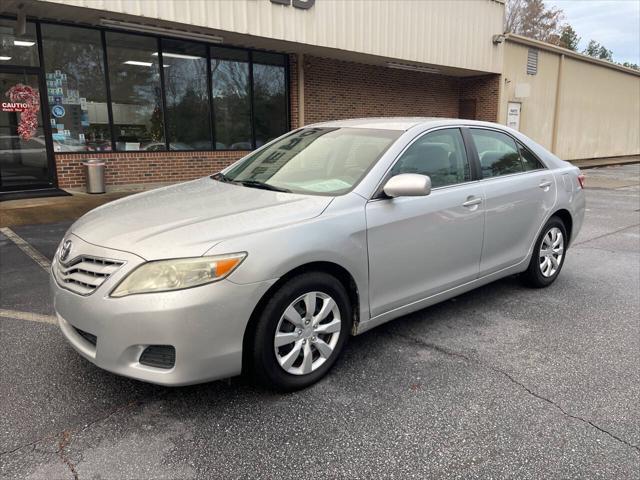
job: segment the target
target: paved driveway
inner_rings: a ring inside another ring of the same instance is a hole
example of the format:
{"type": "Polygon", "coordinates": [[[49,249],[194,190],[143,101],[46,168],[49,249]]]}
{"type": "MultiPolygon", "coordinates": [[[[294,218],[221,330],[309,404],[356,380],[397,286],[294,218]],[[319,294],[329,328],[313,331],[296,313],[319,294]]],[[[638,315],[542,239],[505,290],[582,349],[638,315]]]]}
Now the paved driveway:
{"type": "Polygon", "coordinates": [[[535,291],[523,287],[510,277],[434,307],[412,314],[351,340],[342,359],[326,380],[305,391],[284,395],[267,392],[242,379],[171,389],[144,384],[103,372],[73,352],[51,321],[52,310],[47,290],[47,272],[34,260],[47,263],[68,223],[17,227],[0,235],[0,477],[5,478],[336,478],[409,477],[466,478],[637,478],[640,467],[640,237],[639,165],[588,170],[588,209],[585,227],[569,254],[561,276],[551,288],[535,291]]]}

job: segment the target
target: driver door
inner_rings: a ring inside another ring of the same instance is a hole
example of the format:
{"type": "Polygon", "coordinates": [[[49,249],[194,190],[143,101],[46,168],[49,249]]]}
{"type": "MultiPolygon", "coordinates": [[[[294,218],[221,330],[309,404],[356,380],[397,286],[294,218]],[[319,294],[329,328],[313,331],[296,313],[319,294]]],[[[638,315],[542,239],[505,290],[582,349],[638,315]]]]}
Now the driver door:
{"type": "Polygon", "coordinates": [[[377,198],[369,201],[366,207],[368,249],[370,276],[370,305],[372,318],[426,298],[477,278],[482,248],[484,221],[484,193],[477,181],[472,181],[471,170],[460,129],[448,128],[430,132],[420,137],[404,151],[392,169],[389,177],[402,173],[416,173],[429,175],[432,181],[432,191],[429,195],[420,197],[377,198]]]}

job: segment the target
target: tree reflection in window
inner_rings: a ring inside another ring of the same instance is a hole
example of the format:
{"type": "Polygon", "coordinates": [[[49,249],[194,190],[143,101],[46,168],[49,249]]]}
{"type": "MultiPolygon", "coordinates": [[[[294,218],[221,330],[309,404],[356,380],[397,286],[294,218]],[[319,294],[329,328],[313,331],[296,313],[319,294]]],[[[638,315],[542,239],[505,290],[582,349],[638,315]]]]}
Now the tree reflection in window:
{"type": "Polygon", "coordinates": [[[287,121],[286,76],[286,72],[284,62],[285,56],[261,52],[254,52],[253,57],[253,82],[254,112],[256,148],[285,133],[288,129],[287,121]]]}
{"type": "Polygon", "coordinates": [[[212,149],[207,74],[206,46],[201,44],[172,40],[162,39],[162,48],[168,136],[171,150],[208,150],[212,149]]]}
{"type": "Polygon", "coordinates": [[[251,108],[250,103],[249,72],[248,52],[244,51],[215,47],[211,51],[212,92],[215,122],[214,126],[215,138],[215,149],[251,150],[252,146],[250,115],[251,108]]]}
{"type": "Polygon", "coordinates": [[[106,85],[103,52],[100,32],[92,29],[46,24],[42,24],[43,56],[48,99],[50,107],[50,120],[55,151],[60,152],[87,151],[111,151],[111,137],[108,117],[106,85]]]}
{"type": "Polygon", "coordinates": [[[158,58],[158,42],[156,38],[122,33],[107,32],[106,36],[112,106],[116,145],[116,150],[144,150],[156,148],[158,144],[164,144],[164,135],[160,77],[158,58]]]}

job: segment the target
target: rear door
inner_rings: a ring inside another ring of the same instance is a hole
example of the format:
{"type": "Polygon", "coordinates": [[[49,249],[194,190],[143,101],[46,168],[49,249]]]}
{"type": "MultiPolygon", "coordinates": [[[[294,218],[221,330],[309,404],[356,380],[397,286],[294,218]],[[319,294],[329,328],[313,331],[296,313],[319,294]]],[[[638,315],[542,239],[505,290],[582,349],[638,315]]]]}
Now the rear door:
{"type": "Polygon", "coordinates": [[[403,173],[416,173],[430,175],[432,182],[432,193],[421,197],[375,198],[366,205],[367,235],[370,275],[370,304],[373,317],[428,297],[455,286],[475,279],[478,273],[483,236],[484,212],[482,188],[473,178],[461,131],[457,128],[447,128],[426,133],[409,146],[394,165],[388,177],[403,173]]]}
{"type": "Polygon", "coordinates": [[[485,200],[485,220],[484,241],[479,275],[483,276],[517,264],[526,258],[530,248],[549,211],[554,206],[556,195],[556,187],[553,175],[531,152],[509,135],[503,132],[486,128],[469,128],[479,159],[483,179],[481,183],[485,200]]]}

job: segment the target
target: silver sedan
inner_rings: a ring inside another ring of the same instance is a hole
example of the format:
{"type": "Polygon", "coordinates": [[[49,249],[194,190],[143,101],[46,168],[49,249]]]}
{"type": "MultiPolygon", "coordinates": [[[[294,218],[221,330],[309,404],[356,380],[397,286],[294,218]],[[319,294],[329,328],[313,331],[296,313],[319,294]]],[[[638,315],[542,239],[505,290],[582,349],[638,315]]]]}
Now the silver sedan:
{"type": "Polygon", "coordinates": [[[185,385],[248,373],[270,387],[285,390],[301,389],[324,377],[351,337],[391,320],[515,273],[533,287],[547,287],[559,276],[568,248],[582,224],[586,205],[580,171],[516,131],[492,123],[424,118],[386,118],[339,121],[307,126],[280,137],[213,176],[135,195],[100,207],[78,220],[64,236],[52,265],[51,286],[59,325],[71,345],[88,360],[111,372],[162,385],[185,385]]]}

